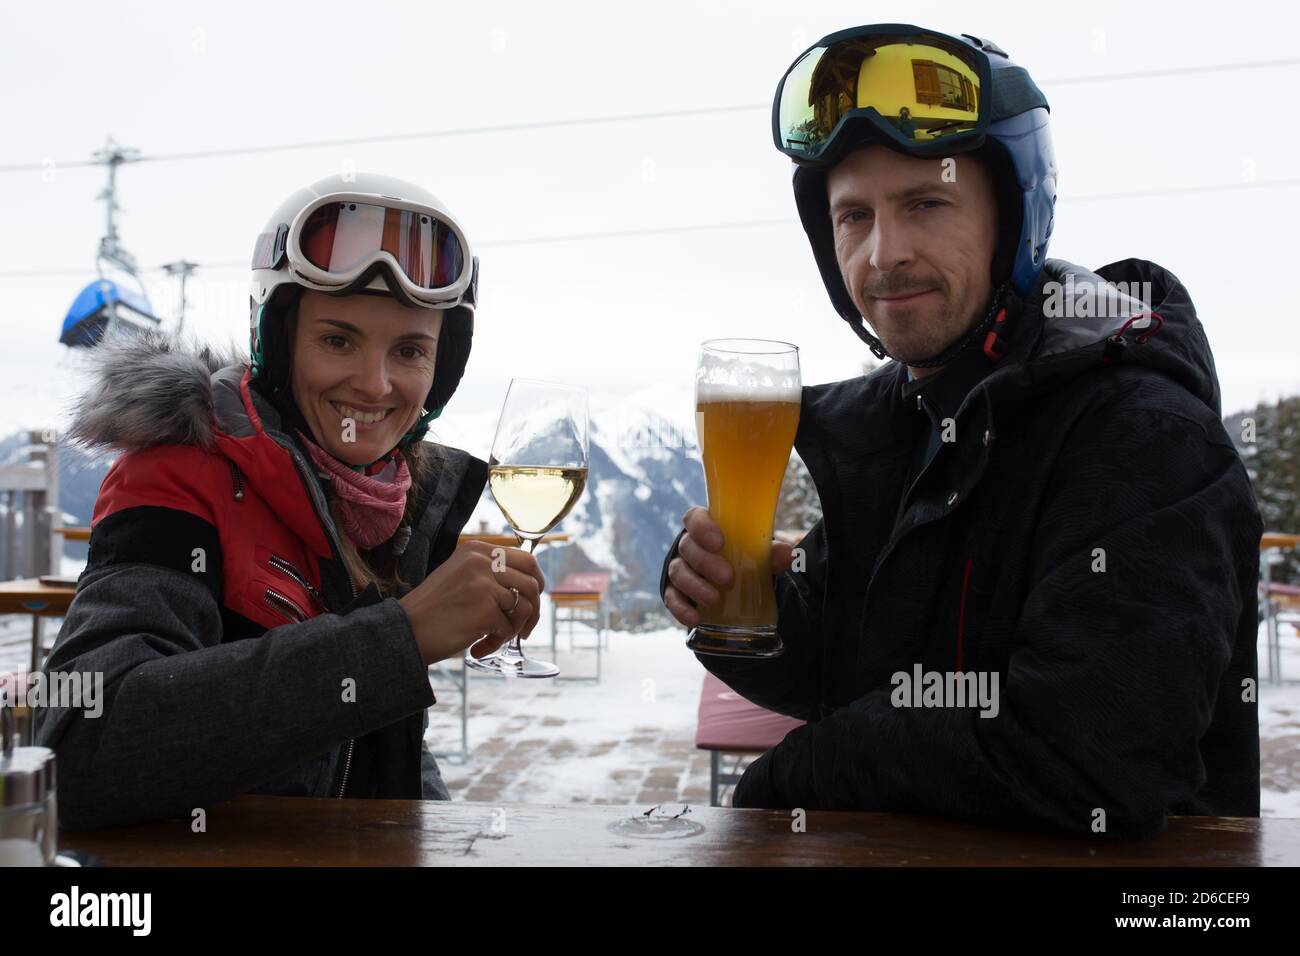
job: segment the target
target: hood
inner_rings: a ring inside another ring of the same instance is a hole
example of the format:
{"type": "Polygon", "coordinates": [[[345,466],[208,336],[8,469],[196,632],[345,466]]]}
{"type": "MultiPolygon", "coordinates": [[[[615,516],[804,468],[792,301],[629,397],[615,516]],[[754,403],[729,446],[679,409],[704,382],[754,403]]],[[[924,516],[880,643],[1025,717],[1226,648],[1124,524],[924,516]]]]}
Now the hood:
{"type": "MultiPolygon", "coordinates": [[[[90,450],[113,449],[125,453],[163,445],[194,445],[223,455],[236,465],[248,483],[317,555],[331,556],[331,537],[337,535],[321,481],[295,439],[282,426],[280,412],[251,385],[251,374],[245,355],[233,346],[219,351],[152,330],[134,336],[105,342],[89,353],[90,383],[74,407],[67,439],[90,450]],[[302,481],[285,480],[295,471],[302,481]]],[[[452,488],[467,476],[472,457],[462,450],[430,443],[438,458],[440,475],[417,493],[450,501],[452,488]]]]}
{"type": "Polygon", "coordinates": [[[1030,392],[1055,386],[1089,368],[1113,362],[1140,365],[1170,378],[1221,418],[1221,390],[1207,337],[1184,284],[1168,270],[1148,260],[1126,259],[1092,270],[1061,259],[1048,259],[1034,289],[1022,302],[1006,356],[988,377],[990,393],[1030,392]],[[1124,329],[1123,345],[1108,342],[1124,329]]]}
{"type": "Polygon", "coordinates": [[[221,368],[247,361],[234,344],[219,350],[152,330],[105,340],[87,353],[89,384],[73,405],[67,439],[90,450],[107,449],[129,452],[166,444],[194,445],[215,449],[211,377],[221,368]]]}
{"type": "Polygon", "coordinates": [[[112,448],[126,453],[164,445],[192,445],[226,456],[270,507],[318,556],[332,556],[331,537],[337,534],[322,488],[293,440],[279,428],[279,413],[249,386],[251,376],[246,359],[233,348],[214,350],[154,329],[101,344],[90,353],[91,383],[77,403],[68,438],[88,448],[112,448]],[[284,480],[295,471],[302,481],[284,480]]]}

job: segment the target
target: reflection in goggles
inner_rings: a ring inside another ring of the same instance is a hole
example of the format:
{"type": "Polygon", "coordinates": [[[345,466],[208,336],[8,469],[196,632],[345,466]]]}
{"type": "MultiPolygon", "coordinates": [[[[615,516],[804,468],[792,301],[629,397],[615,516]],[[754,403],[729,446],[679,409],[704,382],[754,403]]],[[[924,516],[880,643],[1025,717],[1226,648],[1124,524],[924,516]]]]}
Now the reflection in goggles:
{"type": "Polygon", "coordinates": [[[391,254],[412,283],[423,288],[436,289],[451,286],[461,274],[464,262],[463,250],[454,232],[443,222],[423,213],[358,202],[329,203],[314,211],[303,224],[299,244],[305,259],[327,272],[346,273],[382,250],[391,254]]]}
{"type": "Polygon", "coordinates": [[[851,110],[872,107],[905,138],[921,141],[931,141],[975,128],[980,113],[979,78],[974,59],[965,52],[927,40],[892,37],[857,38],[810,51],[792,69],[783,84],[778,115],[786,147],[813,155],[819,152],[842,117],[851,110]]]}

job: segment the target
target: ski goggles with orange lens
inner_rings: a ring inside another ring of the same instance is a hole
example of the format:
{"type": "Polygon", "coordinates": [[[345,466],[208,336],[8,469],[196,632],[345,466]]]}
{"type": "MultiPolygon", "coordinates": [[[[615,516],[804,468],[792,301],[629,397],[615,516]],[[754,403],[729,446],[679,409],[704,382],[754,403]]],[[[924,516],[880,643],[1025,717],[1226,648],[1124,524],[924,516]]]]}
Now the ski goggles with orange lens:
{"type": "Polygon", "coordinates": [[[982,49],[946,35],[905,24],[882,24],[852,28],[828,36],[803,53],[782,76],[773,105],[773,135],[777,148],[801,165],[824,167],[837,163],[850,149],[875,140],[919,156],[940,156],[973,149],[982,144],[988,124],[996,118],[990,80],[992,69],[985,49],[999,53],[994,45],[977,40],[982,49]]]}
{"type": "Polygon", "coordinates": [[[277,268],[286,256],[295,279],[319,290],[339,295],[366,286],[386,264],[389,275],[413,305],[444,309],[474,298],[473,280],[477,265],[462,231],[448,216],[428,206],[396,200],[382,200],[374,195],[336,193],[319,198],[300,211],[291,224],[282,225],[270,243],[260,244],[254,256],[253,268],[277,268]]]}

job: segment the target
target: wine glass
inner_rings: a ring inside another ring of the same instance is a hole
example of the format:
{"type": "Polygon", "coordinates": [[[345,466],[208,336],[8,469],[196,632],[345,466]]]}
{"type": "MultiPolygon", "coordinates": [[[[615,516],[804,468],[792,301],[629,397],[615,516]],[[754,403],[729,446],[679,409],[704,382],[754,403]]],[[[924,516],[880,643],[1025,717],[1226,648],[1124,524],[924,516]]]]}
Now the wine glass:
{"type": "MultiPolygon", "coordinates": [[[[521,544],[531,555],[538,541],[568,514],[584,491],[588,472],[588,398],[586,389],[517,377],[511,381],[497,426],[489,461],[489,486],[494,499],[521,544]]],[[[470,668],[507,677],[550,678],[560,673],[554,664],[526,658],[517,636],[496,652],[478,659],[467,651],[465,662],[470,668]]]]}

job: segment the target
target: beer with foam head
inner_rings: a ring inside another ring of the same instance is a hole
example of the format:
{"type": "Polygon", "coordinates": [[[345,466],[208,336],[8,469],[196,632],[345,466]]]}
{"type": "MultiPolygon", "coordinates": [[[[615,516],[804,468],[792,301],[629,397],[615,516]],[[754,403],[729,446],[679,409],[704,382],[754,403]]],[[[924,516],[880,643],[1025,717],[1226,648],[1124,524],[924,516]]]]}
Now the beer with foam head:
{"type": "Polygon", "coordinates": [[[762,340],[712,340],[703,344],[696,388],[696,429],[706,478],[709,513],[724,535],[722,553],[733,569],[732,584],[721,589],[718,603],[699,609],[701,622],[693,631],[687,645],[702,653],[767,657],[781,653],[770,551],[775,513],[799,418],[801,393],[796,346],[762,340]]]}

